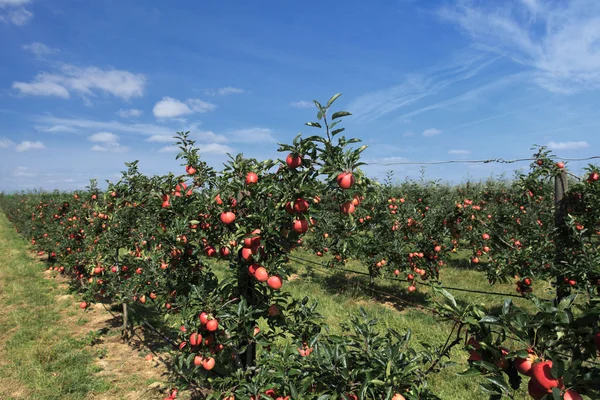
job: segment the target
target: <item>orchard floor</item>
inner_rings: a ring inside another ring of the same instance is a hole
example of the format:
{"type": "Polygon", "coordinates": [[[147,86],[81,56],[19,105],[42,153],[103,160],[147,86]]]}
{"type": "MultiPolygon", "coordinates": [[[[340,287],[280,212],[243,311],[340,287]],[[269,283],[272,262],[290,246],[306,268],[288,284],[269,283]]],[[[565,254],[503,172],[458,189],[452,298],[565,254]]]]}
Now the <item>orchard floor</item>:
{"type": "MultiPolygon", "coordinates": [[[[136,335],[126,343],[120,337],[121,318],[118,312],[108,310],[98,303],[85,312],[78,308],[78,300],[68,294],[67,282],[53,273],[44,272],[44,265],[33,257],[27,244],[12,228],[4,215],[0,212],[0,399],[95,399],[164,399],[172,379],[162,361],[168,361],[149,333],[136,328],[136,335]],[[151,361],[145,359],[151,349],[156,350],[151,361]]],[[[378,278],[374,286],[377,292],[367,289],[368,278],[360,275],[291,262],[292,279],[283,286],[297,299],[306,296],[319,302],[318,310],[333,333],[339,331],[339,325],[364,308],[370,316],[379,320],[381,331],[391,328],[401,332],[411,329],[413,346],[420,347],[422,343],[442,345],[453,327],[413,304],[430,307],[432,303],[426,286],[418,285],[418,291],[409,294],[406,290],[407,284],[378,278]]],[[[466,356],[462,348],[452,350],[452,358],[457,364],[430,378],[432,389],[442,400],[466,400],[488,398],[479,390],[477,379],[455,375],[466,368],[466,356]]],[[[490,287],[482,273],[472,269],[465,260],[465,255],[458,253],[449,267],[443,269],[441,279],[446,286],[514,294],[514,282],[490,287]]],[[[473,302],[491,307],[502,305],[503,297],[452,291],[458,302],[473,302]]],[[[322,263],[324,259],[298,250],[294,255],[315,263],[322,263]]],[[[540,297],[549,297],[548,286],[534,288],[540,297]]],[[[366,267],[352,261],[346,268],[366,272],[366,267]]],[[[529,399],[524,390],[515,393],[514,399],[529,399]]],[[[216,271],[226,271],[224,263],[215,263],[216,271]]],[[[177,399],[189,399],[193,393],[180,393],[177,399]]],[[[517,304],[527,305],[523,299],[514,299],[517,304]]]]}
{"type": "MultiPolygon", "coordinates": [[[[119,329],[122,320],[99,304],[85,311],[78,309],[79,300],[68,294],[67,282],[59,276],[44,270],[44,264],[35,258],[25,242],[11,227],[4,214],[0,213],[0,400],[18,399],[35,400],[89,399],[96,400],[115,399],[142,400],[163,399],[168,390],[169,376],[163,363],[157,361],[160,356],[154,355],[150,361],[144,357],[150,352],[146,344],[149,340],[139,328],[127,343],[121,339],[119,329]]],[[[183,394],[179,399],[189,398],[189,394],[183,394]]]]}

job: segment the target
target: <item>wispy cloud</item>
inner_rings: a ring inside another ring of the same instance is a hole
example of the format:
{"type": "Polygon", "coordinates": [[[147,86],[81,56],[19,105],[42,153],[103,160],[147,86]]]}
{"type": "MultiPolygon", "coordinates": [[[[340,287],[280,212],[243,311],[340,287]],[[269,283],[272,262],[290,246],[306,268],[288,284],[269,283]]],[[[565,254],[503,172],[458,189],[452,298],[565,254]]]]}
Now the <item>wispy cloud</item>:
{"type": "Polygon", "coordinates": [[[255,143],[259,144],[265,142],[275,142],[272,130],[267,128],[249,128],[247,129],[241,129],[232,131],[228,133],[228,137],[230,137],[232,141],[236,142],[245,143],[255,143]]]}
{"type": "Polygon", "coordinates": [[[123,118],[127,118],[138,117],[140,116],[144,113],[140,110],[136,109],[120,109],[116,114],[123,118]]]}
{"type": "Polygon", "coordinates": [[[6,138],[0,138],[0,149],[3,149],[11,147],[15,144],[10,140],[6,138]]]}
{"type": "MultiPolygon", "coordinates": [[[[200,142],[223,143],[228,141],[227,137],[220,135],[216,134],[211,131],[198,131],[196,132],[191,132],[190,136],[193,139],[200,142]]],[[[170,143],[174,142],[173,134],[168,135],[153,135],[146,140],[149,142],[170,143]]]]}
{"type": "Polygon", "coordinates": [[[153,109],[153,113],[156,118],[175,118],[191,114],[196,112],[203,113],[211,111],[215,109],[216,105],[197,99],[188,99],[185,103],[177,99],[169,97],[164,97],[156,103],[153,109]]]}
{"type": "Polygon", "coordinates": [[[534,73],[534,82],[552,92],[567,93],[600,88],[600,49],[597,44],[600,39],[600,2],[593,0],[574,0],[563,2],[542,2],[530,0],[495,2],[477,2],[470,0],[456,0],[453,5],[441,8],[438,12],[440,17],[457,25],[462,31],[476,42],[498,49],[516,62],[530,68],[534,73]]]}
{"type": "Polygon", "coordinates": [[[429,68],[422,72],[417,72],[406,75],[402,83],[383,89],[368,93],[360,96],[349,105],[348,109],[353,111],[357,121],[371,121],[414,104],[423,99],[437,94],[447,87],[456,83],[467,80],[477,75],[484,69],[499,58],[486,55],[462,54],[462,56],[433,67],[429,68]]]}
{"type": "Polygon", "coordinates": [[[92,151],[109,152],[127,152],[129,148],[121,145],[119,136],[113,133],[109,132],[99,132],[89,136],[88,140],[97,144],[93,145],[91,149],[92,151]]]}
{"type": "Polygon", "coordinates": [[[22,142],[18,144],[15,148],[17,152],[26,152],[24,151],[43,149],[45,148],[45,146],[42,142],[38,141],[22,141],[22,142]]]}
{"type": "Polygon", "coordinates": [[[131,133],[145,135],[170,135],[171,137],[179,130],[187,130],[162,125],[139,123],[125,123],[118,121],[100,121],[87,119],[71,118],[63,118],[47,116],[36,117],[36,121],[43,125],[38,127],[39,130],[45,130],[49,132],[82,132],[87,133],[91,132],[104,131],[124,133],[131,133]]]}
{"type": "Polygon", "coordinates": [[[441,130],[434,128],[431,128],[424,130],[422,134],[423,136],[428,137],[435,136],[441,134],[442,132],[441,130]]]}
{"type": "Polygon", "coordinates": [[[403,133],[403,135],[401,136],[406,137],[410,137],[415,136],[415,133],[410,131],[408,132],[403,133]]]}
{"type": "Polygon", "coordinates": [[[125,100],[135,97],[142,97],[146,82],[146,77],[142,74],[136,74],[125,70],[107,69],[102,69],[94,66],[82,68],[67,64],[63,64],[58,72],[52,73],[41,72],[30,82],[13,82],[12,87],[23,95],[44,96],[54,96],[64,98],[69,98],[72,92],[80,95],[86,99],[96,96],[98,92],[106,93],[125,100]]]}
{"type": "Polygon", "coordinates": [[[33,54],[38,57],[55,54],[59,52],[59,49],[51,48],[44,44],[39,42],[34,42],[32,43],[26,44],[22,46],[23,49],[33,54]]]}
{"type": "Polygon", "coordinates": [[[315,104],[313,102],[304,100],[300,100],[300,101],[291,102],[290,105],[291,106],[297,108],[310,108],[315,107],[315,104]]]}
{"type": "Polygon", "coordinates": [[[467,150],[457,149],[455,150],[450,150],[449,149],[448,154],[453,155],[467,155],[471,153],[471,151],[467,150]]]}
{"type": "Polygon", "coordinates": [[[0,0],[0,22],[9,23],[19,26],[25,25],[33,16],[33,13],[24,7],[31,1],[29,0],[0,0]]]}
{"type": "Polygon", "coordinates": [[[231,87],[229,85],[229,87],[205,89],[204,92],[206,95],[215,96],[223,96],[233,94],[239,94],[244,92],[244,90],[239,88],[231,87]]]}
{"type": "Polygon", "coordinates": [[[20,166],[13,171],[13,176],[21,178],[32,178],[37,176],[37,173],[31,171],[28,167],[20,166]]]}
{"type": "Polygon", "coordinates": [[[462,102],[471,101],[476,99],[487,92],[498,89],[521,80],[528,75],[525,73],[516,73],[496,79],[492,82],[467,91],[459,95],[428,105],[400,115],[394,119],[394,123],[401,122],[408,118],[434,110],[448,107],[462,102]]]}
{"type": "Polygon", "coordinates": [[[584,149],[589,147],[589,143],[585,141],[576,141],[562,142],[558,142],[550,141],[547,146],[550,150],[577,150],[584,149]]]}
{"type": "MultiPolygon", "coordinates": [[[[205,155],[209,154],[214,155],[219,155],[223,154],[232,153],[233,149],[226,145],[215,143],[211,143],[209,144],[198,144],[197,146],[201,155],[205,155]]],[[[181,150],[177,147],[173,146],[166,146],[158,150],[158,152],[176,152],[181,150]]]]}

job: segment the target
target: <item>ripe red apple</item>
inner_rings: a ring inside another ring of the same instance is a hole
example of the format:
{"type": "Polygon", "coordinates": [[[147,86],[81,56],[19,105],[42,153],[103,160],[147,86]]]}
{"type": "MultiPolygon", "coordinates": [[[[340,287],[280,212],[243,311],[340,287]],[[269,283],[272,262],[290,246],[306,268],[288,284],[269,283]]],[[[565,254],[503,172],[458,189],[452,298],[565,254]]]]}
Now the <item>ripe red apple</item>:
{"type": "Polygon", "coordinates": [[[302,164],[303,159],[302,155],[298,155],[291,153],[286,157],[286,163],[288,167],[288,168],[293,169],[300,167],[302,164]]]}
{"type": "Polygon", "coordinates": [[[230,249],[227,247],[221,247],[219,251],[220,256],[223,258],[225,258],[229,256],[230,254],[230,249]]]}
{"type": "Polygon", "coordinates": [[[186,171],[189,175],[192,175],[196,173],[197,172],[196,168],[193,167],[189,165],[185,167],[186,171]]]}
{"type": "Polygon", "coordinates": [[[337,182],[340,188],[345,189],[349,189],[354,185],[355,181],[355,179],[352,173],[353,172],[341,172],[337,177],[337,182]]]}
{"type": "Polygon", "coordinates": [[[199,315],[199,319],[202,325],[206,325],[209,320],[209,317],[207,313],[206,312],[203,312],[199,315]]]}
{"type": "Polygon", "coordinates": [[[86,309],[88,306],[87,302],[83,301],[79,304],[79,307],[82,309],[86,309]]]}
{"type": "Polygon", "coordinates": [[[255,264],[251,264],[248,268],[248,271],[249,275],[254,276],[255,276],[256,272],[257,269],[261,267],[259,264],[253,263],[255,264]]]}
{"type": "Polygon", "coordinates": [[[591,172],[587,180],[590,183],[597,181],[600,179],[600,174],[597,172],[591,172]]]}
{"type": "Polygon", "coordinates": [[[234,222],[236,218],[236,214],[230,211],[229,212],[225,212],[221,213],[220,218],[221,222],[222,222],[227,225],[228,225],[234,222]]]}
{"type": "Polygon", "coordinates": [[[520,358],[518,357],[514,359],[514,363],[517,371],[524,375],[531,376],[532,368],[533,364],[538,357],[531,351],[529,351],[530,354],[525,358],[520,358]]]}
{"type": "Polygon", "coordinates": [[[268,274],[265,268],[263,267],[258,267],[255,272],[254,275],[258,281],[262,282],[266,282],[269,278],[268,274]]]}
{"type": "Polygon", "coordinates": [[[563,400],[583,400],[582,396],[578,393],[572,389],[567,389],[569,390],[566,390],[563,396],[563,400]]]}
{"type": "Polygon", "coordinates": [[[404,396],[398,393],[395,393],[391,400],[406,400],[404,396]]]}
{"type": "Polygon", "coordinates": [[[240,255],[243,260],[248,261],[252,260],[253,257],[252,256],[253,252],[251,248],[245,247],[241,249],[240,255]]]}
{"type": "Polygon", "coordinates": [[[302,234],[306,232],[307,231],[309,226],[307,221],[304,219],[297,219],[293,221],[292,228],[295,232],[302,234]]]}
{"type": "Polygon", "coordinates": [[[274,305],[270,305],[267,311],[268,311],[268,315],[272,317],[280,314],[279,307],[278,309],[277,305],[273,304],[274,305]]]}
{"type": "Polygon", "coordinates": [[[256,184],[258,181],[258,176],[256,173],[252,172],[248,172],[246,176],[246,180],[245,181],[246,185],[256,184]]]}
{"type": "Polygon", "coordinates": [[[413,285],[411,285],[408,287],[408,291],[410,292],[414,292],[416,289],[417,288],[413,285]]]}
{"type": "Polygon", "coordinates": [[[211,370],[213,369],[215,365],[215,361],[214,358],[210,357],[206,358],[204,358],[202,362],[202,365],[205,370],[211,370]]]}
{"type": "Polygon", "coordinates": [[[203,359],[204,358],[200,355],[196,355],[194,358],[194,364],[195,366],[199,366],[202,365],[203,359]]]}
{"type": "Polygon", "coordinates": [[[268,278],[267,283],[269,287],[275,290],[279,290],[282,286],[282,280],[280,276],[275,275],[268,278]]]}
{"type": "Polygon", "coordinates": [[[208,257],[212,257],[216,256],[217,253],[215,248],[212,246],[208,246],[206,247],[205,248],[205,255],[208,257]]]}
{"type": "Polygon", "coordinates": [[[295,200],[293,205],[293,209],[295,213],[303,213],[309,210],[309,203],[305,200],[301,198],[299,198],[295,200]]]}
{"type": "Polygon", "coordinates": [[[564,169],[565,165],[564,162],[557,162],[556,165],[559,169],[564,169]]]}
{"type": "Polygon", "coordinates": [[[347,201],[340,206],[340,209],[343,214],[347,215],[351,214],[355,212],[355,208],[354,204],[350,201],[347,201]]]}
{"type": "Polygon", "coordinates": [[[201,344],[202,340],[202,336],[199,334],[195,332],[190,335],[189,341],[190,345],[195,346],[201,344]]]}
{"type": "Polygon", "coordinates": [[[552,361],[544,361],[533,365],[531,373],[532,378],[538,383],[540,387],[544,388],[546,390],[550,390],[555,387],[561,387],[562,383],[561,378],[557,379],[553,377],[551,372],[552,366],[552,361]]]}
{"type": "Polygon", "coordinates": [[[207,320],[206,327],[209,332],[214,332],[218,329],[219,325],[217,320],[216,319],[212,319],[208,321],[207,320]]]}
{"type": "Polygon", "coordinates": [[[482,239],[484,240],[488,240],[490,239],[490,235],[486,233],[482,234],[482,239]]]}
{"type": "Polygon", "coordinates": [[[482,360],[482,356],[481,355],[476,349],[480,349],[481,347],[478,341],[473,337],[472,337],[468,340],[467,344],[475,349],[468,350],[470,357],[467,359],[470,361],[478,361],[482,360]]]}
{"type": "Polygon", "coordinates": [[[528,392],[531,397],[535,400],[541,400],[548,392],[547,390],[540,386],[538,382],[534,379],[532,377],[528,383],[528,392]]]}

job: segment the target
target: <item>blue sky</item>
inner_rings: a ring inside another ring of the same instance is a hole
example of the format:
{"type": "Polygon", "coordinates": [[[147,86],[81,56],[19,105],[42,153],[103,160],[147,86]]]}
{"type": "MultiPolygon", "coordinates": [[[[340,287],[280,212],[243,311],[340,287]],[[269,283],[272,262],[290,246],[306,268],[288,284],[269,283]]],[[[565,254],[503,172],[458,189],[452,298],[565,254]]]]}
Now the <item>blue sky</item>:
{"type": "MultiPolygon", "coordinates": [[[[150,174],[181,170],[171,146],[174,131],[191,130],[206,161],[218,168],[230,152],[260,158],[277,157],[277,142],[289,142],[299,132],[314,133],[302,123],[315,119],[312,99],[325,100],[334,93],[344,92],[336,105],[355,114],[344,121],[348,136],[361,138],[371,147],[363,154],[367,162],[422,161],[527,157],[533,144],[549,145],[559,156],[571,158],[600,155],[600,2],[596,0],[552,1],[532,0],[480,1],[463,0],[333,1],[176,1],[76,1],[0,0],[0,190],[83,188],[91,178],[115,180],[125,161],[139,160],[143,171],[150,174]]],[[[471,165],[427,166],[426,178],[459,181],[512,173],[517,165],[471,165]]],[[[397,178],[420,177],[420,166],[370,166],[364,167],[370,175],[381,178],[392,168],[397,178]]],[[[575,172],[586,163],[571,163],[575,172]]]]}

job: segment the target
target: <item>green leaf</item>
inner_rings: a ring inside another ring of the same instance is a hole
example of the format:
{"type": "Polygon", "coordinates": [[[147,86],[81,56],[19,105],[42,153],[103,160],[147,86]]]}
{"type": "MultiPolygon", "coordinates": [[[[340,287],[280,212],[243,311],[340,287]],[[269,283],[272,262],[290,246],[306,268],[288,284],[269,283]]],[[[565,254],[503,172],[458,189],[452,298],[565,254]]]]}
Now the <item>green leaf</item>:
{"type": "Polygon", "coordinates": [[[333,120],[338,118],[342,118],[343,117],[353,115],[349,112],[345,111],[338,111],[333,114],[331,118],[333,120]]]}
{"type": "Polygon", "coordinates": [[[563,361],[562,360],[555,357],[552,361],[552,365],[551,372],[553,377],[557,379],[562,378],[564,374],[565,369],[565,365],[563,361]]]}
{"type": "Polygon", "coordinates": [[[327,108],[329,108],[335,101],[336,100],[343,94],[341,93],[336,93],[338,94],[333,95],[328,101],[326,105],[327,108]]]}
{"type": "Polygon", "coordinates": [[[490,315],[484,316],[486,317],[481,318],[479,322],[482,323],[497,324],[499,321],[500,320],[496,317],[490,315]]]}
{"type": "Polygon", "coordinates": [[[308,122],[306,123],[305,124],[305,125],[318,128],[322,128],[322,126],[317,122],[308,122]]]}

